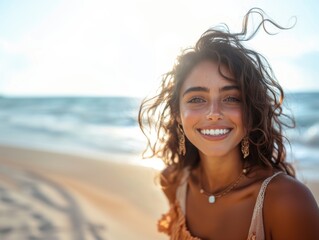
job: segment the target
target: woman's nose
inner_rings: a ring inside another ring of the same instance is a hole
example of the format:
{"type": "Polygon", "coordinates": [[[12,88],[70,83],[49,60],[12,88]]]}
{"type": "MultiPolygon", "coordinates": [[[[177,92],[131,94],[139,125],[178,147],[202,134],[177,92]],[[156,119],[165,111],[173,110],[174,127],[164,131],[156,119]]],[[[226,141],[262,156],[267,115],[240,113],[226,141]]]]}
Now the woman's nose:
{"type": "Polygon", "coordinates": [[[215,121],[223,119],[223,115],[220,108],[219,104],[216,102],[214,103],[212,103],[209,109],[207,116],[206,115],[207,120],[210,120],[215,121]]]}

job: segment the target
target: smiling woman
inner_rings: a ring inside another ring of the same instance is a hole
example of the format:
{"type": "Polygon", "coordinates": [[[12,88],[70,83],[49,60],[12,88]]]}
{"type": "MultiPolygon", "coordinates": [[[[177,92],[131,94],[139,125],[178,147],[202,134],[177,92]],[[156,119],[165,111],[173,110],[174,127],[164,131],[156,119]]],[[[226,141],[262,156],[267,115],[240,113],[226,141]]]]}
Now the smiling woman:
{"type": "MultiPolygon", "coordinates": [[[[218,68],[218,64],[208,60],[204,60],[196,65],[184,82],[181,89],[182,97],[180,97],[180,113],[177,119],[179,123],[183,126],[184,131],[189,141],[199,149],[199,153],[202,154],[201,159],[208,157],[219,157],[228,155],[232,158],[231,154],[237,155],[238,148],[234,147],[238,145],[245,135],[244,128],[242,121],[242,112],[241,95],[237,85],[232,82],[227,80],[219,74],[218,68]],[[206,144],[210,141],[215,144],[206,144]]],[[[223,71],[225,74],[227,69],[223,67],[223,71]]],[[[227,76],[232,76],[228,71],[227,76]]]]}
{"type": "Polygon", "coordinates": [[[162,159],[167,167],[160,175],[161,185],[170,205],[170,209],[159,222],[159,231],[165,232],[173,239],[244,239],[271,240],[288,239],[292,240],[303,239],[319,239],[319,212],[317,204],[311,192],[295,178],[295,172],[292,166],[286,162],[286,153],[284,142],[283,127],[294,127],[294,120],[283,113],[282,103],[284,98],[284,92],[277,81],[267,60],[260,54],[243,46],[243,42],[251,39],[261,27],[268,33],[267,24],[280,29],[287,29],[266,18],[263,10],[254,8],[249,11],[244,19],[242,33],[230,33],[227,27],[210,29],[201,36],[194,48],[187,49],[182,53],[173,69],[164,76],[158,95],[143,102],[139,114],[139,122],[142,130],[150,140],[148,145],[151,155],[162,159]],[[248,35],[248,20],[255,15],[262,17],[257,28],[248,35]],[[154,128],[157,138],[153,143],[154,136],[149,135],[154,128]]]}

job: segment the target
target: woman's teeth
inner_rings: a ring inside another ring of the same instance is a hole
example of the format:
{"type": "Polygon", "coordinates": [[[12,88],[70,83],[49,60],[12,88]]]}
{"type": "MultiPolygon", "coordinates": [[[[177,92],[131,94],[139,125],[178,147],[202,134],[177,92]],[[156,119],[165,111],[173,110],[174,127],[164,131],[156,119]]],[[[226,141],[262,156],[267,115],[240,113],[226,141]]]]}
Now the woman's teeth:
{"type": "Polygon", "coordinates": [[[227,133],[231,130],[229,129],[203,129],[199,131],[201,132],[201,133],[205,135],[217,136],[226,134],[227,133]]]}

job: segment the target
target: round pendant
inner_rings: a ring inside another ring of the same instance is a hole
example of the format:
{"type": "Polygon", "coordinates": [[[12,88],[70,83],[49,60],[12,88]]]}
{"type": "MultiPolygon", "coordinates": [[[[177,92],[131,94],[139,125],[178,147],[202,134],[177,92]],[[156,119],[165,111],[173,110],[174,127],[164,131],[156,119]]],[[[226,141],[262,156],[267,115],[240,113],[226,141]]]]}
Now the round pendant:
{"type": "Polygon", "coordinates": [[[212,195],[211,196],[210,195],[208,199],[209,203],[214,203],[215,201],[215,197],[216,196],[212,195]]]}

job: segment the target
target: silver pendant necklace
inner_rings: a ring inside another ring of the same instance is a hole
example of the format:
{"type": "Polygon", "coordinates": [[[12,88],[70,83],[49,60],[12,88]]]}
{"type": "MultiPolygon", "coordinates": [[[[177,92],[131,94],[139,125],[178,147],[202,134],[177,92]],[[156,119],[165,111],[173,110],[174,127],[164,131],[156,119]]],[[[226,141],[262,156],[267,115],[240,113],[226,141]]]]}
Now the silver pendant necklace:
{"type": "Polygon", "coordinates": [[[244,168],[236,180],[228,186],[222,191],[217,193],[211,193],[205,190],[204,189],[202,186],[202,182],[201,173],[200,175],[200,179],[199,183],[200,193],[208,197],[208,202],[212,204],[215,203],[217,198],[220,198],[224,196],[233,190],[238,184],[243,176],[244,175],[247,173],[247,169],[244,168]]]}

